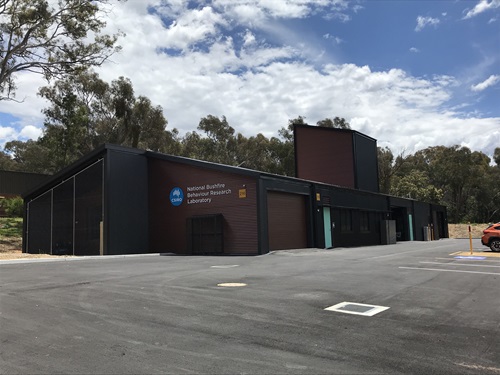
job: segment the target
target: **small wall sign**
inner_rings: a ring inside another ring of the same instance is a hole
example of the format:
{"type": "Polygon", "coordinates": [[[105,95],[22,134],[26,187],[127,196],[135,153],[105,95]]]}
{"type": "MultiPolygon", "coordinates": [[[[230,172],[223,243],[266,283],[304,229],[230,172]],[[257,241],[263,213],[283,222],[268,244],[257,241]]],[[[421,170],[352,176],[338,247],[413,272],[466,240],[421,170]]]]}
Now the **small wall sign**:
{"type": "Polygon", "coordinates": [[[173,206],[178,206],[181,204],[182,204],[184,198],[184,194],[181,188],[177,187],[176,187],[172,189],[170,193],[170,201],[173,206]]]}

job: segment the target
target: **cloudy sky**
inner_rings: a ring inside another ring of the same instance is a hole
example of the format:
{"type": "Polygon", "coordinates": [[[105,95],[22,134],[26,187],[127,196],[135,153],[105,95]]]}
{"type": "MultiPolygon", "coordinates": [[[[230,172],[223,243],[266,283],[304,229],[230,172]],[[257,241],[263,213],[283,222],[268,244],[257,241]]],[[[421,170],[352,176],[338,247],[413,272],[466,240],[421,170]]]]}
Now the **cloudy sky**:
{"type": "MultiPolygon", "coordinates": [[[[156,105],[162,106],[170,128],[178,128],[181,134],[196,129],[200,119],[208,115],[225,116],[235,130],[247,136],[262,133],[270,138],[300,114],[310,125],[327,117],[344,117],[354,129],[377,139],[379,146],[388,146],[395,153],[412,153],[427,146],[459,144],[492,156],[494,148],[500,146],[500,0],[441,1],[327,0],[223,0],[204,1],[168,0],[130,0],[111,5],[107,17],[109,33],[119,30],[127,34],[118,41],[124,49],[97,71],[108,82],[121,76],[130,77],[137,95],[146,95],[156,105]]],[[[9,140],[36,138],[41,134],[43,118],[40,110],[48,105],[36,95],[38,88],[46,84],[42,79],[32,74],[19,74],[17,99],[24,99],[23,103],[0,101],[0,148],[9,140]]]]}

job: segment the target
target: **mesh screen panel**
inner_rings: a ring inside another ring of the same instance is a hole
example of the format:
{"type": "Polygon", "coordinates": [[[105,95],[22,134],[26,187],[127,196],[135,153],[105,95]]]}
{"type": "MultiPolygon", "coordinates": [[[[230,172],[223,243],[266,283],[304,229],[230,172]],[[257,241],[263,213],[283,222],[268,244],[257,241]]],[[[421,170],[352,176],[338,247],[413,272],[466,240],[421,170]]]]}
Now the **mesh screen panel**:
{"type": "Polygon", "coordinates": [[[53,189],[53,206],[52,237],[52,254],[57,255],[73,255],[73,203],[74,179],[72,178],[53,189]]]}
{"type": "Polygon", "coordinates": [[[75,176],[75,255],[100,255],[100,223],[102,219],[102,180],[103,162],[100,161],[75,176]]]}
{"type": "Polygon", "coordinates": [[[28,231],[27,236],[28,240],[27,245],[27,252],[34,254],[43,253],[50,254],[51,252],[51,191],[49,191],[28,203],[28,231]]]}

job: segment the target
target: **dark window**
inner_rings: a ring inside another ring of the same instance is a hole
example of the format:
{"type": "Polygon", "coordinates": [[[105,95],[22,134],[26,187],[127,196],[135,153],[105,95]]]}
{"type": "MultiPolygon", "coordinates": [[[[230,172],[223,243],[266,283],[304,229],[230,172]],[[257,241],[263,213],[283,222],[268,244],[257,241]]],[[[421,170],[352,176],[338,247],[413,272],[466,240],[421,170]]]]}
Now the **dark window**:
{"type": "Polygon", "coordinates": [[[360,214],[360,231],[363,232],[370,232],[370,216],[369,212],[363,211],[361,211],[360,214]]]}
{"type": "Polygon", "coordinates": [[[340,211],[341,227],[341,232],[351,232],[353,231],[352,224],[352,211],[350,210],[343,209],[340,211]]]}

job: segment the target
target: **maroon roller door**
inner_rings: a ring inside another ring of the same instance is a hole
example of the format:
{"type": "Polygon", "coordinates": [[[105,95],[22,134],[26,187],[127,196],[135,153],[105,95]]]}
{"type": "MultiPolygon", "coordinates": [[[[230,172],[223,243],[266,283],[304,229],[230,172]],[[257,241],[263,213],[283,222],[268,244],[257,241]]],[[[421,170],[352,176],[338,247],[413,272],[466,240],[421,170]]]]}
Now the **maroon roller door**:
{"type": "Polygon", "coordinates": [[[268,194],[268,219],[269,249],[272,250],[307,248],[307,233],[305,196],[302,195],[270,191],[268,194]]]}

